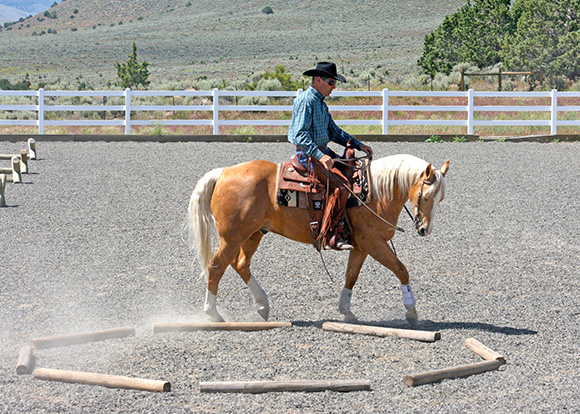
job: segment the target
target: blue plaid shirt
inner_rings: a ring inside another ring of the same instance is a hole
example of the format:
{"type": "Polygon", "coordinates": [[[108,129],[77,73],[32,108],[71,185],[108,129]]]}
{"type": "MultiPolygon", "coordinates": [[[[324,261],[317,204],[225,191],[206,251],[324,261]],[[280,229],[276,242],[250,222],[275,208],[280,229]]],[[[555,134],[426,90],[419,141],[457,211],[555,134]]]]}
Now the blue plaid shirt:
{"type": "Polygon", "coordinates": [[[352,139],[354,148],[359,150],[362,143],[338,127],[333,120],[329,112],[328,107],[324,101],[324,96],[313,87],[311,86],[294,100],[292,118],[288,133],[288,141],[300,147],[305,155],[313,157],[319,160],[325,153],[318,148],[320,146],[324,147],[331,141],[346,147],[347,142],[352,139]]]}

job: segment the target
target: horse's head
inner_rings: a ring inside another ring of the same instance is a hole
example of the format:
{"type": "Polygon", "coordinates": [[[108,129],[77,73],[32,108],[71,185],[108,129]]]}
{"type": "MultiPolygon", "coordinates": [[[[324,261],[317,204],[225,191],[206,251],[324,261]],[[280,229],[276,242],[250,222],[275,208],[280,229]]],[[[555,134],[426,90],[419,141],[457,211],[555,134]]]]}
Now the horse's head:
{"type": "Polygon", "coordinates": [[[409,199],[413,205],[415,218],[415,229],[420,236],[425,236],[430,234],[432,230],[434,215],[439,203],[442,201],[445,195],[445,176],[449,168],[449,161],[446,161],[441,168],[441,170],[434,169],[430,163],[422,173],[418,180],[411,188],[409,192],[409,199]]]}

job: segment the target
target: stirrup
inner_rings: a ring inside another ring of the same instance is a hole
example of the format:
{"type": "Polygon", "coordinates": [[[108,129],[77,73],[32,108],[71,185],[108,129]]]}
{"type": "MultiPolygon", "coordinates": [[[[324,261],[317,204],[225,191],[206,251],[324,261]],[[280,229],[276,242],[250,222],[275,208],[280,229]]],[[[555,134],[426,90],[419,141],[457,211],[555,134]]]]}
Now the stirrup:
{"type": "Polygon", "coordinates": [[[330,247],[336,250],[343,251],[347,251],[354,250],[354,246],[353,246],[346,241],[340,236],[336,235],[331,239],[329,243],[330,247]]]}
{"type": "Polygon", "coordinates": [[[336,250],[347,251],[349,251],[354,250],[354,246],[344,241],[337,241],[336,244],[336,250]]]}

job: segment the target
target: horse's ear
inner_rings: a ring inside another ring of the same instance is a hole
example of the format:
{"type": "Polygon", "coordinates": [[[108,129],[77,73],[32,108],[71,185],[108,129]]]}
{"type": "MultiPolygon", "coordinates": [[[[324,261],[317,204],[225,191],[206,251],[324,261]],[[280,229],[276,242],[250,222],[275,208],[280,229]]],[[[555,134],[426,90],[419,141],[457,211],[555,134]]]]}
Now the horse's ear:
{"type": "Polygon", "coordinates": [[[431,183],[434,181],[435,177],[434,169],[433,168],[431,164],[429,164],[424,172],[425,181],[431,183]]]}
{"type": "Polygon", "coordinates": [[[449,169],[449,160],[445,162],[441,168],[441,170],[440,170],[443,175],[444,176],[445,176],[449,169]]]}

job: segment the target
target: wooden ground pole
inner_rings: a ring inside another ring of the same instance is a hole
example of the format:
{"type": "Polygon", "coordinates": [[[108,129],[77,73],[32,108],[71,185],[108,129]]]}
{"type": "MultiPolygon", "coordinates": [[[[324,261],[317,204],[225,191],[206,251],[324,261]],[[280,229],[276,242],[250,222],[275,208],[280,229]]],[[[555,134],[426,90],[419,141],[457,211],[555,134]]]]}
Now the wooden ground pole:
{"type": "Polygon", "coordinates": [[[161,332],[178,331],[221,330],[232,330],[253,331],[280,328],[292,327],[292,322],[197,322],[195,323],[161,323],[153,324],[153,331],[157,333],[161,332]]]}
{"type": "Polygon", "coordinates": [[[338,332],[357,334],[363,334],[383,337],[387,336],[391,336],[427,342],[435,342],[441,338],[441,334],[438,332],[403,329],[389,328],[365,325],[353,324],[334,322],[326,322],[321,325],[324,330],[338,332]]]}
{"type": "Polygon", "coordinates": [[[164,381],[126,377],[94,373],[62,370],[38,368],[33,371],[34,377],[38,379],[63,382],[93,385],[98,385],[110,388],[120,388],[131,389],[155,392],[169,392],[171,388],[170,382],[164,381]]]}
{"type": "Polygon", "coordinates": [[[43,349],[69,345],[100,341],[108,339],[128,337],[129,336],[135,336],[135,328],[126,327],[124,328],[119,328],[107,330],[83,333],[77,334],[63,335],[48,337],[33,339],[30,340],[30,346],[36,349],[43,349]]]}
{"type": "Polygon", "coordinates": [[[369,380],[338,380],[322,381],[300,380],[292,380],[288,381],[259,381],[237,382],[200,382],[200,392],[209,393],[255,393],[278,392],[307,392],[338,391],[343,392],[367,390],[371,390],[371,385],[369,380]]]}
{"type": "Polygon", "coordinates": [[[442,380],[468,376],[498,369],[502,365],[502,362],[498,360],[490,360],[492,361],[487,361],[436,370],[410,375],[405,376],[403,381],[406,386],[413,386],[437,382],[442,380]]]}

